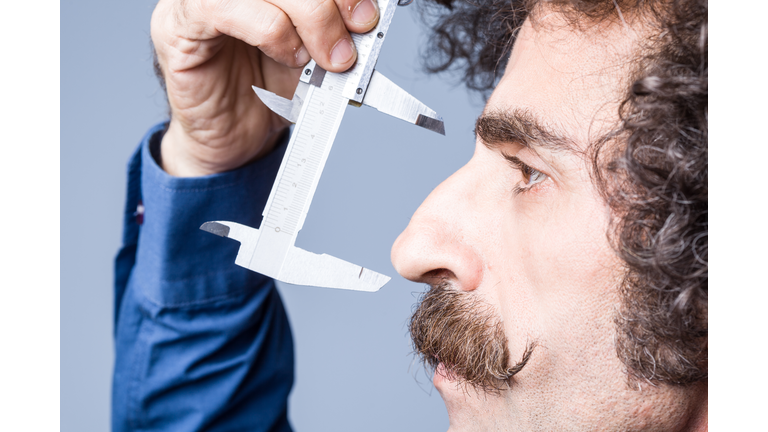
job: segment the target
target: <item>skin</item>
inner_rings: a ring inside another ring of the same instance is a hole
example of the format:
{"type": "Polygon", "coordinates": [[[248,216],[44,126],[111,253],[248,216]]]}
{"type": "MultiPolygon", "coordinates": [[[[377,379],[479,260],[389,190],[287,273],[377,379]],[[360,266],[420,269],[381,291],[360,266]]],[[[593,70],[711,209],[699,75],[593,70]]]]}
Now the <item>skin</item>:
{"type": "Polygon", "coordinates": [[[614,316],[619,304],[617,286],[622,269],[606,238],[610,212],[589,178],[589,164],[583,153],[591,141],[619,123],[617,111],[643,31],[642,26],[616,24],[593,26],[581,32],[568,27],[560,15],[541,10],[534,23],[526,21],[514,46],[506,71],[488,102],[484,113],[525,110],[558,134],[572,140],[578,151],[557,150],[536,144],[526,148],[519,140],[487,143],[478,137],[471,161],[436,188],[422,204],[392,248],[392,262],[399,273],[412,281],[427,283],[446,278],[456,289],[467,291],[490,305],[503,324],[513,362],[522,356],[527,340],[539,342],[527,366],[511,380],[511,389],[500,394],[482,394],[447,377],[440,365],[433,380],[447,407],[451,431],[678,431],[707,429],[707,382],[687,388],[628,382],[626,371],[616,353],[614,316]],[[518,168],[506,161],[504,154],[515,157],[548,177],[529,190],[515,195],[514,186],[524,186],[527,180],[518,168]]]}

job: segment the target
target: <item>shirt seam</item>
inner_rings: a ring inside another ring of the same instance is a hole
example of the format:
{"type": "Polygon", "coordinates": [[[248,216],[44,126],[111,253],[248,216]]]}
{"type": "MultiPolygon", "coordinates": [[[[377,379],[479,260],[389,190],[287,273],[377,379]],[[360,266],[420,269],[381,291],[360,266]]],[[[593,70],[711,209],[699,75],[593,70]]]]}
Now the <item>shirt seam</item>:
{"type": "Polygon", "coordinates": [[[184,193],[193,192],[203,192],[212,191],[240,186],[242,182],[233,183],[224,185],[202,188],[176,188],[165,186],[158,186],[163,190],[170,192],[180,192],[184,193]]]}
{"type": "Polygon", "coordinates": [[[246,292],[246,289],[239,289],[238,291],[234,291],[230,293],[223,294],[205,299],[182,303],[161,303],[147,295],[144,296],[148,302],[155,306],[162,308],[177,308],[189,306],[197,306],[212,303],[223,300],[231,300],[235,297],[239,297],[246,292]]]}

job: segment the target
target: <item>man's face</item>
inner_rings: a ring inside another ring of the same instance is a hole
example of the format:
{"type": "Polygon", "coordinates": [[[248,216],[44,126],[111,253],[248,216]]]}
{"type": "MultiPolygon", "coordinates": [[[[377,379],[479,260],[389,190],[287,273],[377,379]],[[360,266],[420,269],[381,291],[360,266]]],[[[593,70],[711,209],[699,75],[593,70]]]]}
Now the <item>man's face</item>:
{"type": "Polygon", "coordinates": [[[462,384],[459,378],[439,366],[433,382],[447,405],[452,430],[676,430],[692,406],[679,389],[643,384],[633,389],[628,386],[626,372],[616,353],[614,317],[620,303],[617,287],[623,271],[606,238],[610,212],[590,179],[590,162],[586,153],[589,143],[618,124],[618,104],[627,88],[637,48],[638,32],[620,24],[578,31],[569,28],[558,14],[539,13],[535,24],[526,21],[514,46],[505,74],[490,98],[479,125],[475,152],[469,163],[435,189],[424,202],[393,246],[392,262],[400,274],[414,281],[447,285],[448,292],[459,292],[481,316],[483,310],[501,324],[512,364],[520,361],[531,342],[536,344],[526,365],[509,380],[509,390],[486,392],[462,384]]]}

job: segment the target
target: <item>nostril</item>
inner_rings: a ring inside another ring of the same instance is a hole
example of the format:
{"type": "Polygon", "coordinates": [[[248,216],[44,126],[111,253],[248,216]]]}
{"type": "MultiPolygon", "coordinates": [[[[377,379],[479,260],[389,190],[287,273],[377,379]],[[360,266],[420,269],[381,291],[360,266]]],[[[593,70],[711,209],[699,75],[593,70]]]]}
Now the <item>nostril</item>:
{"type": "Polygon", "coordinates": [[[419,282],[423,282],[432,285],[439,283],[446,280],[456,280],[456,275],[452,271],[445,268],[441,268],[426,272],[420,277],[419,282]]]}

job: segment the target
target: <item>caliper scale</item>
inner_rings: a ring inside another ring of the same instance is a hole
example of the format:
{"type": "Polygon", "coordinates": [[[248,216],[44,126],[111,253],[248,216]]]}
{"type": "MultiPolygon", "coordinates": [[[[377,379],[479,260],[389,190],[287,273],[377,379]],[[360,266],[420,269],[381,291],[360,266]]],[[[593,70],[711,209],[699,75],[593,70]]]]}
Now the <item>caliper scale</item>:
{"type": "Polygon", "coordinates": [[[263,219],[259,229],[228,221],[207,222],[200,226],[203,230],[239,241],[241,245],[234,263],[286,283],[363,291],[376,291],[389,281],[389,277],[326,254],[316,254],[293,246],[303,224],[347,105],[365,105],[444,135],[444,125],[441,117],[374,69],[380,50],[398,3],[394,0],[379,0],[380,20],[374,29],[364,34],[351,34],[358,52],[357,63],[345,73],[328,73],[312,61],[305,67],[292,100],[288,100],[266,90],[253,87],[259,98],[273,111],[295,124],[293,131],[263,214],[263,219]]]}

